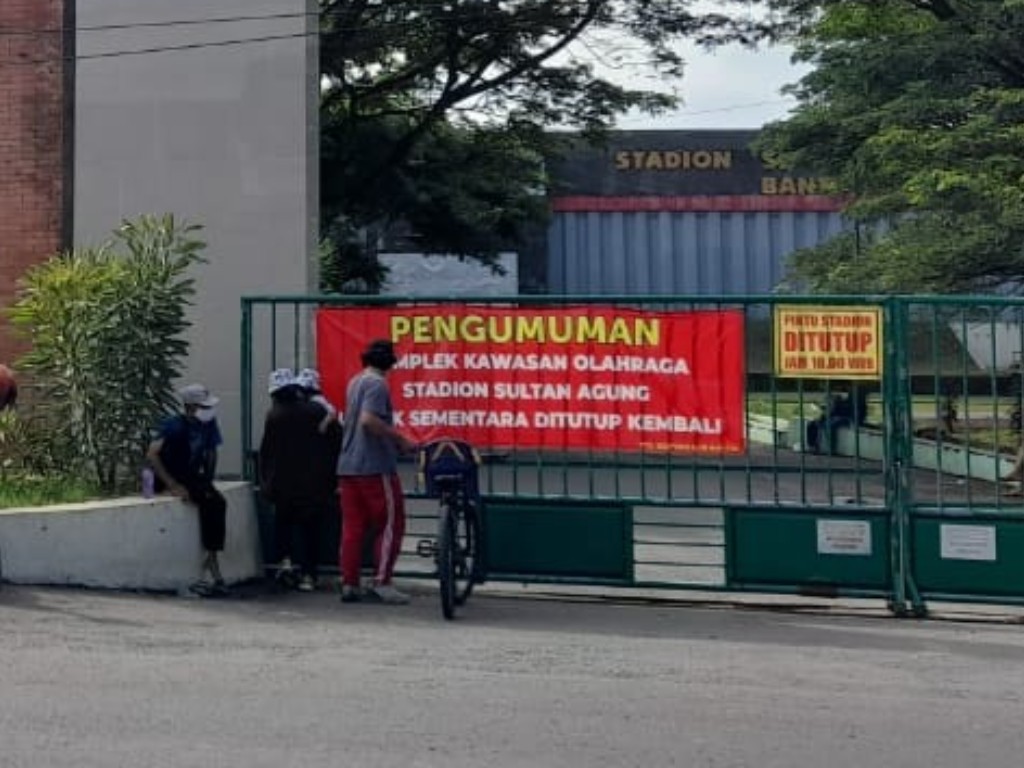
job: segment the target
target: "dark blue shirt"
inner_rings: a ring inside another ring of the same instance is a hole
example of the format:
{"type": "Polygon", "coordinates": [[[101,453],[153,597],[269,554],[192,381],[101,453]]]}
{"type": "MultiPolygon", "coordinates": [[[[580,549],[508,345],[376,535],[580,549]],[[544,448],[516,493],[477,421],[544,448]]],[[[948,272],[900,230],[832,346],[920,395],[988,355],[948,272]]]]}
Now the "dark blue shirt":
{"type": "Polygon", "coordinates": [[[164,441],[158,456],[168,472],[179,483],[188,484],[204,480],[212,481],[216,466],[216,452],[223,440],[216,420],[205,423],[179,414],[165,420],[158,429],[157,439],[164,441]]]}

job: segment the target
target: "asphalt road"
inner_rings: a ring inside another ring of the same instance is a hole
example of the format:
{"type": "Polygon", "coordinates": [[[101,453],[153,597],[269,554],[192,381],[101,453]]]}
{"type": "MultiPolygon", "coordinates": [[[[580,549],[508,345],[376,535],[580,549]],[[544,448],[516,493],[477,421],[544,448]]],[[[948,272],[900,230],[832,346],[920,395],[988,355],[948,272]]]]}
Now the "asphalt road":
{"type": "Polygon", "coordinates": [[[1024,625],[898,621],[889,619],[667,605],[614,604],[475,596],[459,621],[443,623],[433,594],[420,587],[411,606],[341,605],[329,594],[260,595],[217,601],[6,586],[0,592],[0,767],[13,768],[288,766],[494,768],[709,767],[793,768],[1020,767],[1024,746],[1024,625]]]}

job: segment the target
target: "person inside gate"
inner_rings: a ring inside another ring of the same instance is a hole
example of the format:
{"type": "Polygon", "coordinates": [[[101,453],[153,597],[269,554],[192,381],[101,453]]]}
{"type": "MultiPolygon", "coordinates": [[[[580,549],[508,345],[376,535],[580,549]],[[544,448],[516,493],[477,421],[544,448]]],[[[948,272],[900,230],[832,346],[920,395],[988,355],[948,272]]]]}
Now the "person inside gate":
{"type": "Polygon", "coordinates": [[[850,425],[853,412],[849,398],[841,392],[832,392],[827,394],[820,408],[820,413],[817,419],[807,424],[807,445],[814,453],[821,453],[823,449],[823,443],[827,440],[827,453],[831,456],[835,451],[835,443],[837,430],[841,427],[850,425]]]}

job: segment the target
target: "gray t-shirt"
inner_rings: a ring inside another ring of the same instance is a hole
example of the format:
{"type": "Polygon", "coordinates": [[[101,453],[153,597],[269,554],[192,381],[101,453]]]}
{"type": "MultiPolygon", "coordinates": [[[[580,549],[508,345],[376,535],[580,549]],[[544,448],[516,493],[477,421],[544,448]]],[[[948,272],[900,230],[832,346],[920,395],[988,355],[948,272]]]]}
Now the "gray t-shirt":
{"type": "Polygon", "coordinates": [[[342,445],[336,472],[340,476],[360,476],[390,474],[397,472],[397,447],[392,439],[375,435],[359,424],[359,417],[364,410],[373,413],[389,425],[393,425],[394,414],[389,389],[383,377],[371,369],[354,376],[348,385],[343,430],[342,445]]]}

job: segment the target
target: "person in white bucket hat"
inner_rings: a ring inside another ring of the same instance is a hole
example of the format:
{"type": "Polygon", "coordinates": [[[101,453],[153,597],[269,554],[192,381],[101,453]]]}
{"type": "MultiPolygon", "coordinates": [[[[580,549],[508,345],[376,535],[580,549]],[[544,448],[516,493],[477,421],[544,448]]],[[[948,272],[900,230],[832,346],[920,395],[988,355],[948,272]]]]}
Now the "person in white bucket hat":
{"type": "Polygon", "coordinates": [[[259,454],[261,494],[274,506],[276,539],[279,561],[278,580],[289,587],[297,586],[300,591],[313,591],[316,585],[319,548],[324,510],[330,505],[316,476],[316,467],[323,461],[320,457],[322,437],[317,429],[323,414],[321,407],[307,400],[291,369],[277,369],[268,376],[268,389],[273,402],[266,416],[259,454]],[[294,554],[299,566],[297,573],[291,563],[294,554]]]}
{"type": "Polygon", "coordinates": [[[296,377],[296,382],[302,389],[310,401],[323,408],[326,414],[320,425],[320,432],[326,434],[332,423],[338,419],[338,410],[323,394],[321,387],[319,374],[317,370],[310,368],[305,368],[300,371],[296,377]]]}

